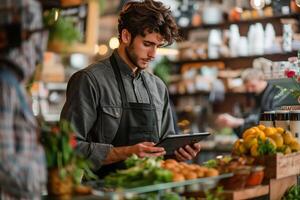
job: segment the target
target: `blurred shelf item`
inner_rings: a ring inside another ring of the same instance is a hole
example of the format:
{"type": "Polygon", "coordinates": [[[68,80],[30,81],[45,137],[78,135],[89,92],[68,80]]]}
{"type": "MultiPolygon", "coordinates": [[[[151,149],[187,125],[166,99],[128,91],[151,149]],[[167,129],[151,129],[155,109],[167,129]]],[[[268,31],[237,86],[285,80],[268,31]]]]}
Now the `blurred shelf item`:
{"type": "MultiPolygon", "coordinates": [[[[208,91],[200,91],[193,93],[177,94],[170,94],[170,98],[174,99],[172,98],[188,97],[205,96],[207,96],[211,93],[208,91]]],[[[225,92],[225,95],[230,96],[245,96],[250,95],[249,93],[241,92],[225,92]]]]}
{"type": "Polygon", "coordinates": [[[225,58],[207,59],[187,60],[180,60],[176,62],[172,62],[174,63],[172,64],[181,65],[188,63],[197,63],[202,64],[200,63],[218,62],[222,62],[225,64],[225,68],[236,69],[243,68],[247,68],[249,67],[249,63],[252,63],[253,60],[260,57],[263,57],[273,61],[277,61],[286,60],[290,57],[295,56],[297,56],[297,51],[293,51],[291,52],[279,53],[269,54],[257,55],[247,56],[231,57],[225,58]]]}
{"type": "Polygon", "coordinates": [[[58,8],[63,9],[77,7],[86,2],[82,0],[39,0],[42,5],[43,9],[46,10],[54,8],[58,8]]]}
{"type": "Polygon", "coordinates": [[[60,114],[59,113],[57,114],[53,114],[47,113],[49,114],[43,114],[43,117],[46,122],[58,122],[60,119],[60,114]]]}
{"type": "Polygon", "coordinates": [[[181,29],[182,32],[187,32],[196,29],[211,29],[215,28],[224,29],[229,27],[230,25],[235,24],[240,25],[247,24],[252,24],[260,22],[261,23],[267,23],[271,21],[285,19],[293,18],[296,19],[300,19],[300,14],[298,13],[291,13],[293,14],[284,15],[280,15],[268,17],[263,17],[252,19],[247,20],[231,21],[226,22],[218,24],[203,24],[199,26],[193,26],[182,28],[181,29]]]}
{"type": "Polygon", "coordinates": [[[63,83],[59,82],[55,83],[57,82],[47,82],[49,83],[45,83],[45,87],[49,90],[66,90],[67,88],[67,83],[65,82],[61,82],[63,83]]]}
{"type": "MultiPolygon", "coordinates": [[[[97,44],[98,34],[98,29],[96,25],[97,23],[98,25],[99,11],[99,5],[98,1],[94,1],[92,0],[85,3],[87,4],[81,4],[86,6],[86,10],[79,9],[80,6],[76,6],[78,7],[78,11],[76,11],[76,12],[78,16],[74,16],[74,12],[69,12],[71,13],[65,12],[67,16],[69,15],[73,17],[73,18],[76,17],[81,20],[84,20],[81,25],[84,29],[82,35],[83,33],[83,40],[74,44],[70,45],[55,39],[52,41],[48,43],[48,51],[50,51],[58,53],[80,53],[92,55],[95,53],[95,45],[97,44]],[[87,16],[80,16],[84,14],[87,16]]],[[[67,7],[66,9],[72,9],[72,7],[67,7]]]]}

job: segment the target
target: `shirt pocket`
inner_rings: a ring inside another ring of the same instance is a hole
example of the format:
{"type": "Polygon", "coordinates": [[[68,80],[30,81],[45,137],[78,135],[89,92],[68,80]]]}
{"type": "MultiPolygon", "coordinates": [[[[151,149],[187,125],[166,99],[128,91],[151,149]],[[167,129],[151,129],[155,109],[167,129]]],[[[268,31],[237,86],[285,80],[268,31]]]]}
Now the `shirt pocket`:
{"type": "Polygon", "coordinates": [[[106,143],[111,143],[113,140],[117,132],[119,127],[122,114],[122,110],[121,107],[111,106],[103,106],[101,109],[102,129],[102,133],[106,143]]]}

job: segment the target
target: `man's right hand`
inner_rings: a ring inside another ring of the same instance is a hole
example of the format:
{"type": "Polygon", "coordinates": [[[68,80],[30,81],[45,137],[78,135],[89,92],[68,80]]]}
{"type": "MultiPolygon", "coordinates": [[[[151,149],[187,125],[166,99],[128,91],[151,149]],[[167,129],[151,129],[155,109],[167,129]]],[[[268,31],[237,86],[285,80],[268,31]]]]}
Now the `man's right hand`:
{"type": "Polygon", "coordinates": [[[222,127],[225,127],[236,128],[244,124],[244,119],[240,118],[233,117],[232,115],[225,113],[226,114],[222,114],[217,117],[216,124],[222,127]]]}
{"type": "Polygon", "coordinates": [[[104,164],[110,164],[124,160],[133,154],[137,154],[136,155],[141,158],[146,157],[156,157],[165,155],[166,152],[165,152],[164,148],[160,147],[155,147],[155,143],[151,142],[143,142],[130,146],[118,147],[114,147],[111,149],[103,163],[104,164]]]}

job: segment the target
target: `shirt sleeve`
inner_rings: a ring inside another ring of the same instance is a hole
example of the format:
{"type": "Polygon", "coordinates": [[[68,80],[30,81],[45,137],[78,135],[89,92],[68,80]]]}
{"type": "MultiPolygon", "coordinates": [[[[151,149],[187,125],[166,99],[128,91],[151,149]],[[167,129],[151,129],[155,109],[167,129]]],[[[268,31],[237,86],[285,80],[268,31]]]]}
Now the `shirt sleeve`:
{"type": "Polygon", "coordinates": [[[17,97],[15,88],[0,80],[0,155],[0,187],[1,193],[8,193],[14,196],[31,199],[33,196],[40,195],[46,180],[45,169],[46,171],[44,156],[42,148],[38,143],[36,136],[35,128],[26,127],[26,122],[22,120],[22,113],[16,109],[16,103],[18,99],[17,97]],[[24,134],[23,138],[19,137],[24,134]]]}
{"type": "Polygon", "coordinates": [[[77,146],[77,150],[84,156],[88,158],[93,162],[95,169],[99,169],[103,161],[112,147],[112,145],[108,144],[101,143],[97,143],[89,141],[89,133],[97,119],[97,115],[99,95],[99,90],[97,90],[97,86],[96,81],[91,74],[85,71],[79,71],[72,76],[68,84],[66,98],[66,102],[62,110],[61,119],[64,119],[68,121],[75,127],[76,131],[76,138],[78,142],[77,146]]]}

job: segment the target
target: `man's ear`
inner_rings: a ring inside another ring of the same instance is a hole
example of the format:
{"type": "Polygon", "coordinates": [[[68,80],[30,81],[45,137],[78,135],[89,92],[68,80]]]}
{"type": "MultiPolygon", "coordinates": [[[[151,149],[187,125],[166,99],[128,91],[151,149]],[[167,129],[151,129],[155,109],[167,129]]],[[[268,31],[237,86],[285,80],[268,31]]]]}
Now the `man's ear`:
{"type": "Polygon", "coordinates": [[[131,40],[131,34],[127,29],[123,29],[121,33],[121,39],[124,44],[130,44],[131,40]]]}

